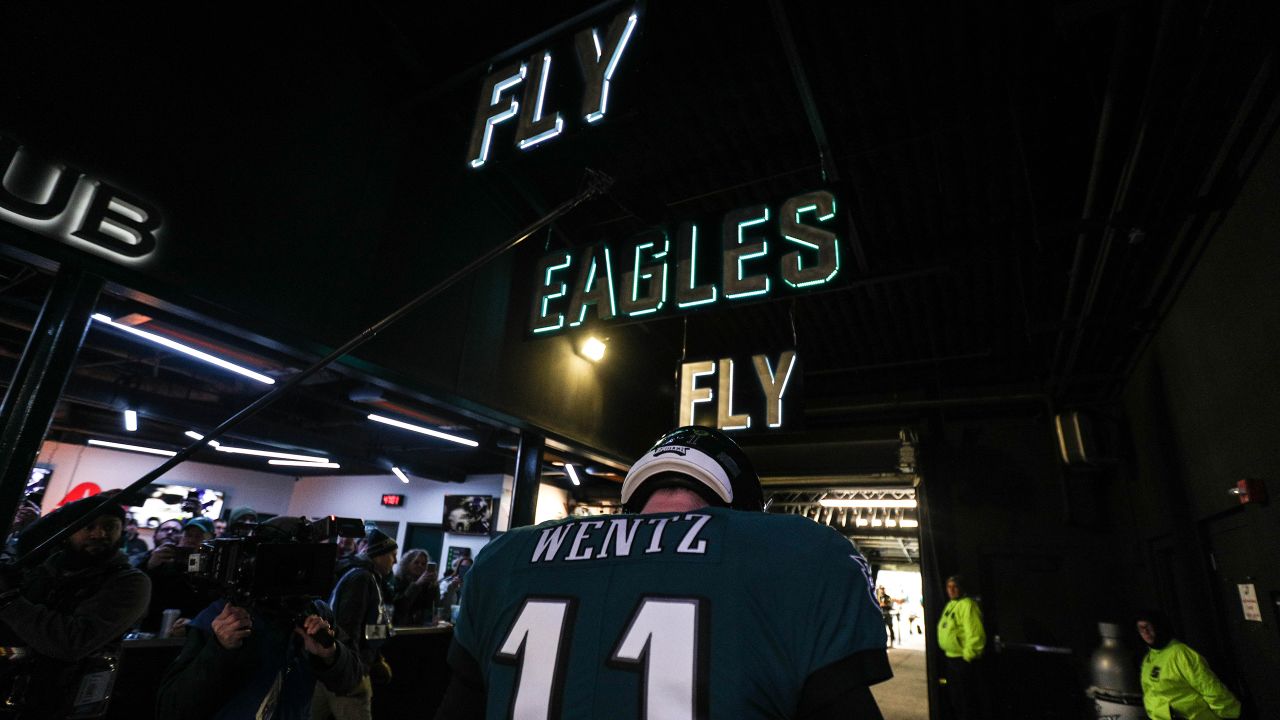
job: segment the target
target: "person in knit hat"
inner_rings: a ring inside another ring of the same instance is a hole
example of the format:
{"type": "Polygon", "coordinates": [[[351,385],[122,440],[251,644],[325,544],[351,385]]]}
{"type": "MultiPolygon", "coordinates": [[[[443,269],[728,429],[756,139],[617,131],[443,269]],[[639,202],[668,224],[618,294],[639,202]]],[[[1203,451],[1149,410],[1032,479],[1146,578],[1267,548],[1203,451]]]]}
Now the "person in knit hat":
{"type": "Polygon", "coordinates": [[[246,506],[239,506],[232,509],[228,515],[227,522],[227,533],[231,536],[246,536],[251,534],[253,527],[257,525],[259,521],[258,515],[252,507],[246,506]]]}
{"type": "Polygon", "coordinates": [[[360,683],[353,692],[338,694],[321,684],[316,686],[312,704],[313,717],[362,718],[371,720],[373,685],[391,682],[391,669],[380,655],[380,648],[390,634],[392,611],[392,594],[387,584],[397,555],[398,545],[395,540],[377,528],[372,528],[365,537],[365,546],[339,580],[333,591],[329,602],[333,609],[336,625],[350,638],[365,672],[360,683]]]}

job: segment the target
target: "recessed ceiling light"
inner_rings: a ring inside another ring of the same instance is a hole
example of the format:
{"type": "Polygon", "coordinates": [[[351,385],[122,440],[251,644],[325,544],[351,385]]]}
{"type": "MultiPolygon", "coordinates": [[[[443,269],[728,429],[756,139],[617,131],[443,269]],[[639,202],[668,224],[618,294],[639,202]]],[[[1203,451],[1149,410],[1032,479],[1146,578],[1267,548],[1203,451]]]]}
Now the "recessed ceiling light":
{"type": "Polygon", "coordinates": [[[114,442],[94,439],[89,439],[87,444],[141,453],[173,457],[177,453],[173,451],[159,449],[114,442]]]}
{"type": "Polygon", "coordinates": [[[268,464],[276,466],[311,467],[312,468],[339,468],[340,464],[333,462],[309,462],[292,460],[276,459],[269,459],[268,464]]]}
{"type": "Polygon", "coordinates": [[[116,322],[107,316],[99,313],[92,315],[92,319],[155,344],[159,345],[252,379],[265,384],[274,384],[275,380],[265,375],[165,337],[116,322]]]}
{"type": "Polygon", "coordinates": [[[394,475],[402,481],[400,482],[407,484],[409,483],[409,479],[405,473],[399,468],[394,466],[390,469],[394,475]]]}
{"type": "Polygon", "coordinates": [[[377,422],[437,438],[446,440],[471,447],[478,447],[478,442],[473,440],[412,424],[377,414],[368,414],[367,419],[377,422]]]}
{"type": "Polygon", "coordinates": [[[281,459],[307,463],[327,463],[330,458],[321,456],[312,456],[254,449],[223,445],[218,445],[215,449],[220,452],[281,459]]]}

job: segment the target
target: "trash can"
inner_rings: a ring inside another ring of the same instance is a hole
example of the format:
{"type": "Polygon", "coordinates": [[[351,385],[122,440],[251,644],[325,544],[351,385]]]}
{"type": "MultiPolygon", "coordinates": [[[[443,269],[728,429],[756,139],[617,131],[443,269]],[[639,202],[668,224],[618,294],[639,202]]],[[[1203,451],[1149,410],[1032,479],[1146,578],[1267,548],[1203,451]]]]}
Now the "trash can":
{"type": "Polygon", "coordinates": [[[1091,685],[1085,692],[1094,706],[1094,717],[1100,720],[1143,720],[1146,716],[1142,701],[1141,689],[1133,653],[1123,641],[1124,635],[1123,626],[1106,622],[1097,624],[1102,641],[1090,657],[1091,685]]]}

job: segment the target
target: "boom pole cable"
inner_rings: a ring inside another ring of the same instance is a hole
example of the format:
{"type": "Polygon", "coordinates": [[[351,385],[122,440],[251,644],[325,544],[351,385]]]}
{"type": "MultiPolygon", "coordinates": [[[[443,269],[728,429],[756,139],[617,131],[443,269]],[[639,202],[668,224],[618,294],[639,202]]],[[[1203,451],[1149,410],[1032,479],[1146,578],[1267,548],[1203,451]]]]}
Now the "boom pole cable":
{"type": "Polygon", "coordinates": [[[189,458],[195,453],[281,398],[291,390],[319,371],[369,341],[379,333],[428,301],[499,256],[512,249],[541,229],[591,198],[606,193],[613,182],[611,177],[598,171],[586,169],[586,187],[505,242],[472,261],[349,340],[312,365],[290,377],[227,419],[200,439],[179,451],[163,463],[117,493],[103,498],[78,519],[72,521],[16,561],[17,566],[29,566],[40,560],[67,536],[88,524],[106,507],[116,501],[115,495],[126,497],[149,484],[189,458]]]}

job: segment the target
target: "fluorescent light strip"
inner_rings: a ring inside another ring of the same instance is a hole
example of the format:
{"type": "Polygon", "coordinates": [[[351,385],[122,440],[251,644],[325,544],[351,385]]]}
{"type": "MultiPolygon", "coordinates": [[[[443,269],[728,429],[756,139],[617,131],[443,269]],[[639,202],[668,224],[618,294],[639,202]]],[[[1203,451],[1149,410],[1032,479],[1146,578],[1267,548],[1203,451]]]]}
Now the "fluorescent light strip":
{"type": "Polygon", "coordinates": [[[130,432],[136,432],[138,428],[138,415],[136,410],[128,409],[124,411],[124,419],[125,429],[130,432]]]}
{"type": "Polygon", "coordinates": [[[93,314],[93,319],[117,329],[162,346],[266,384],[274,384],[275,380],[265,375],[235,364],[162,336],[118,323],[103,314],[93,314]]]}
{"type": "MultiPolygon", "coordinates": [[[[204,436],[194,431],[189,430],[183,434],[196,440],[202,440],[204,436]]],[[[206,445],[216,448],[220,446],[219,442],[215,440],[212,440],[206,445]]]]}
{"type": "Polygon", "coordinates": [[[917,501],[913,499],[824,499],[819,500],[819,504],[823,507],[864,508],[917,508],[917,501]]]}
{"type": "Polygon", "coordinates": [[[403,429],[446,440],[471,447],[478,447],[478,442],[473,440],[453,435],[436,430],[408,423],[391,418],[375,414],[368,414],[367,419],[403,429]]]}
{"type": "Polygon", "coordinates": [[[570,479],[573,485],[578,486],[581,484],[575,469],[572,464],[567,464],[563,467],[565,467],[568,473],[570,479]]]}
{"type": "Polygon", "coordinates": [[[402,481],[400,482],[407,484],[409,483],[409,479],[405,473],[399,468],[394,466],[390,469],[394,475],[402,481]]]}
{"type": "Polygon", "coordinates": [[[233,454],[240,454],[294,461],[306,463],[325,463],[329,461],[329,457],[313,456],[303,455],[251,449],[232,446],[219,445],[215,447],[217,451],[233,454]]]}
{"type": "Polygon", "coordinates": [[[88,439],[88,444],[93,445],[135,452],[172,457],[178,453],[172,451],[164,450],[139,446],[94,439],[88,439]]]}
{"type": "Polygon", "coordinates": [[[340,464],[333,462],[309,462],[292,460],[274,459],[270,459],[268,465],[283,466],[305,467],[320,468],[339,468],[340,464]]]}

